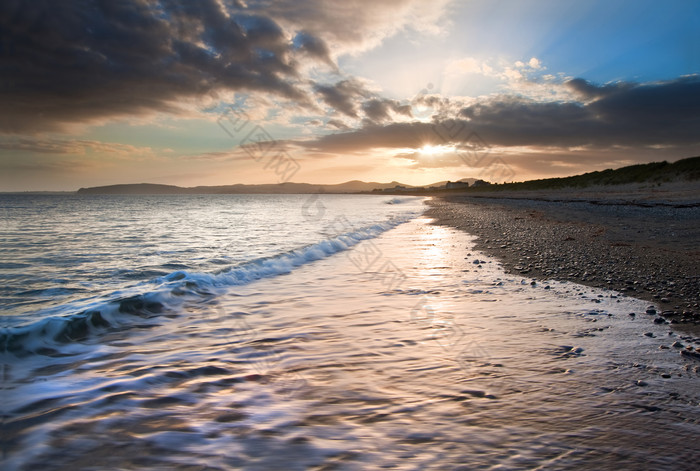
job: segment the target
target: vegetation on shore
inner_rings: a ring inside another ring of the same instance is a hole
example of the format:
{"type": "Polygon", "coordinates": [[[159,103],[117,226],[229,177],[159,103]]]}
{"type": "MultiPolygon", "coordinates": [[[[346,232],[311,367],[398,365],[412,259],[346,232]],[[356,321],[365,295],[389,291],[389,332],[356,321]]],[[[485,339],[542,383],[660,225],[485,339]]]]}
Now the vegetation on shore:
{"type": "Polygon", "coordinates": [[[468,189],[463,191],[539,190],[569,188],[582,188],[594,186],[639,183],[660,183],[674,181],[681,181],[700,180],[700,156],[684,159],[671,163],[667,161],[633,165],[615,169],[608,169],[567,177],[542,179],[519,182],[486,185],[468,189]]]}

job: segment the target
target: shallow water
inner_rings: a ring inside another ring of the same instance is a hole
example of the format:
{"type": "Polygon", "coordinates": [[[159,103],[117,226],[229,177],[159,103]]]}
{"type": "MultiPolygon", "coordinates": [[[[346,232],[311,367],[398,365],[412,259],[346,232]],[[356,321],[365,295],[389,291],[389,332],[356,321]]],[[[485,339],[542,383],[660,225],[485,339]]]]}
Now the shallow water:
{"type": "MultiPolygon", "coordinates": [[[[211,285],[213,276],[238,269],[240,280],[218,280],[218,284],[241,284],[261,276],[273,276],[290,268],[282,265],[266,274],[247,272],[248,264],[280,256],[301,248],[326,249],[318,246],[334,236],[345,236],[337,250],[368,237],[372,237],[422,212],[421,198],[402,198],[397,205],[388,197],[349,195],[200,195],[130,196],[108,195],[87,196],[75,195],[47,196],[25,195],[0,195],[0,320],[6,326],[22,325],[42,317],[72,314],[82,309],[90,309],[117,298],[153,292],[164,279],[184,271],[199,282],[211,285]]],[[[314,260],[313,254],[309,253],[297,262],[301,264],[314,260]]]]}
{"type": "Polygon", "coordinates": [[[700,456],[695,440],[700,430],[700,362],[680,355],[673,341],[688,342],[671,334],[667,326],[652,324],[641,301],[568,283],[537,283],[503,273],[496,262],[470,249],[471,237],[420,218],[371,234],[347,248],[271,276],[202,293],[184,292],[175,304],[163,298],[159,313],[131,303],[135,321],[94,328],[77,341],[46,344],[45,350],[7,349],[3,355],[4,469],[359,469],[693,469],[700,456]]]}

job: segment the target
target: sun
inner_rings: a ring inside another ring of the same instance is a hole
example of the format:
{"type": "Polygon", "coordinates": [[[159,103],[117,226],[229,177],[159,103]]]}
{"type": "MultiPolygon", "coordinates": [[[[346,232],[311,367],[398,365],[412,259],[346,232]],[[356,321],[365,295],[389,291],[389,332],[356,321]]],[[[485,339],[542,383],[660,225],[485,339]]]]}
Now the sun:
{"type": "Polygon", "coordinates": [[[445,145],[429,145],[427,144],[418,149],[418,153],[424,156],[429,157],[434,157],[454,151],[454,147],[445,145]]]}
{"type": "Polygon", "coordinates": [[[428,156],[433,156],[443,152],[442,151],[439,146],[429,145],[425,145],[418,151],[422,154],[428,156]]]}

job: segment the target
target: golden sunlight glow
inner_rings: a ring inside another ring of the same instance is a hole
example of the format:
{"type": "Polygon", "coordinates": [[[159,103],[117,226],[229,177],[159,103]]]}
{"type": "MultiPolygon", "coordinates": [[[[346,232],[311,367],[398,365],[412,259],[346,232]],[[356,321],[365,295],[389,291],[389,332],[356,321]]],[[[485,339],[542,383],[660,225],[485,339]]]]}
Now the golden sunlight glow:
{"type": "Polygon", "coordinates": [[[454,146],[440,145],[425,145],[419,149],[418,148],[418,153],[424,156],[431,157],[455,151],[454,146]]]}

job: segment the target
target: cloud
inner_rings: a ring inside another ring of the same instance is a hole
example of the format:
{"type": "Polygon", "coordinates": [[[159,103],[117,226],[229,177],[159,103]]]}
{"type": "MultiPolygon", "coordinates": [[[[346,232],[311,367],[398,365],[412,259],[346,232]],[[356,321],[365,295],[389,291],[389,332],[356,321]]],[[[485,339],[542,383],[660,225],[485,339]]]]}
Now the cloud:
{"type": "Polygon", "coordinates": [[[341,113],[349,117],[356,118],[358,117],[356,105],[363,98],[369,97],[370,94],[361,83],[353,79],[346,79],[331,85],[316,84],[314,88],[317,93],[326,104],[341,113]]]}
{"type": "Polygon", "coordinates": [[[495,145],[512,146],[528,145],[569,147],[574,146],[590,146],[600,148],[611,146],[628,146],[632,147],[653,146],[699,145],[700,139],[700,76],[694,75],[667,81],[638,84],[626,82],[598,86],[579,79],[569,81],[565,85],[581,95],[581,101],[549,102],[510,96],[497,97],[463,109],[459,115],[468,120],[470,126],[495,145]]]}
{"type": "Polygon", "coordinates": [[[402,152],[395,155],[396,158],[407,160],[410,164],[409,168],[416,169],[432,169],[461,167],[465,165],[465,161],[460,153],[453,150],[433,155],[426,155],[419,150],[415,151],[407,152],[402,152]]]}
{"type": "Polygon", "coordinates": [[[620,82],[599,86],[581,78],[575,78],[567,81],[565,84],[569,89],[585,101],[590,101],[598,99],[616,92],[626,91],[635,86],[635,84],[624,82],[620,82]]]}
{"type": "Polygon", "coordinates": [[[541,98],[547,97],[551,98],[554,93],[560,99],[564,95],[571,97],[574,92],[571,88],[553,86],[553,84],[560,85],[563,80],[561,75],[545,74],[547,68],[540,59],[533,57],[526,61],[518,60],[514,62],[503,58],[486,58],[464,57],[448,62],[444,70],[444,79],[441,85],[442,90],[451,95],[462,95],[477,96],[491,93],[495,90],[500,90],[504,93],[519,94],[541,98]]]}
{"type": "Polygon", "coordinates": [[[360,119],[360,110],[364,116],[363,121],[367,124],[375,124],[392,120],[397,116],[412,117],[411,105],[390,99],[384,98],[371,91],[361,82],[355,79],[345,79],[332,85],[316,84],[314,89],[323,102],[332,108],[331,113],[336,112],[354,119],[360,119]]]}
{"type": "Polygon", "coordinates": [[[596,98],[588,106],[609,123],[642,127],[653,134],[673,135],[677,137],[686,136],[691,139],[697,139],[698,121],[700,117],[700,75],[692,75],[669,81],[638,84],[621,82],[600,87],[588,83],[586,89],[587,98],[596,98]]]}
{"type": "Polygon", "coordinates": [[[483,60],[472,57],[467,57],[454,60],[448,63],[445,69],[446,76],[475,75],[480,75],[505,81],[511,81],[524,79],[535,72],[544,70],[545,68],[540,60],[534,57],[525,62],[519,60],[512,63],[502,59],[498,60],[483,60]]]}
{"type": "Polygon", "coordinates": [[[411,105],[403,104],[398,101],[394,100],[378,98],[373,98],[363,103],[362,107],[367,119],[374,123],[383,122],[392,119],[392,113],[408,117],[412,117],[411,105]]]}
{"type": "Polygon", "coordinates": [[[351,128],[347,124],[340,120],[336,119],[329,119],[326,124],[327,126],[331,126],[337,129],[343,130],[347,130],[351,128]]]}
{"type": "Polygon", "coordinates": [[[241,90],[267,93],[308,106],[312,102],[299,75],[299,61],[302,56],[329,63],[327,48],[321,38],[305,32],[298,32],[295,42],[273,18],[234,6],[225,9],[217,0],[203,0],[195,2],[125,0],[120,2],[76,0],[57,2],[24,2],[12,0],[0,3],[0,43],[3,47],[0,123],[0,131],[26,133],[64,129],[66,123],[89,122],[97,119],[154,112],[175,113],[181,111],[181,100],[220,90],[241,90]]]}
{"type": "Polygon", "coordinates": [[[454,112],[454,106],[433,95],[422,98],[422,102],[436,104],[441,110],[430,123],[413,122],[366,126],[352,131],[323,136],[302,145],[317,151],[336,152],[357,152],[380,148],[416,148],[426,144],[467,144],[477,135],[492,147],[537,147],[553,149],[625,147],[629,148],[656,147],[700,146],[700,76],[688,76],[669,81],[638,84],[623,82],[612,85],[597,86],[581,80],[568,81],[564,86],[574,88],[582,97],[581,101],[542,101],[520,96],[502,95],[474,101],[449,117],[445,114],[446,109],[454,112]]]}
{"type": "Polygon", "coordinates": [[[374,47],[388,37],[409,28],[438,34],[442,29],[440,19],[444,16],[446,0],[428,3],[417,0],[363,1],[322,1],[262,0],[246,2],[215,0],[184,2],[173,0],[125,0],[118,2],[106,0],[66,0],[62,2],[7,0],[0,3],[0,81],[0,132],[34,134],[46,131],[66,131],[72,123],[95,123],[119,117],[161,113],[185,113],[194,99],[212,96],[214,101],[232,91],[267,94],[310,110],[316,107],[316,93],[340,112],[352,116],[355,109],[340,95],[350,91],[311,87],[305,64],[310,61],[338,73],[333,57],[374,47]]]}
{"type": "Polygon", "coordinates": [[[418,34],[441,35],[450,25],[447,15],[450,0],[440,0],[428,2],[421,0],[317,0],[295,1],[266,0],[250,2],[249,8],[259,13],[263,12],[289,28],[305,31],[318,37],[323,37],[333,55],[356,54],[375,48],[384,40],[402,31],[411,30],[418,34]]]}
{"type": "Polygon", "coordinates": [[[408,123],[392,123],[385,125],[369,125],[351,131],[325,135],[312,140],[302,141],[298,144],[312,151],[343,154],[359,152],[379,148],[416,148],[428,144],[440,144],[439,139],[433,135],[433,127],[430,123],[412,122],[408,123]]]}
{"type": "Polygon", "coordinates": [[[446,74],[450,75],[471,74],[476,74],[491,75],[492,69],[484,62],[472,57],[467,57],[450,62],[446,67],[446,74]]]}
{"type": "Polygon", "coordinates": [[[233,160],[243,154],[243,151],[237,149],[230,151],[213,151],[200,153],[198,154],[181,156],[183,160],[202,161],[226,161],[233,160]]]}
{"type": "Polygon", "coordinates": [[[337,67],[331,58],[329,49],[326,43],[321,39],[319,37],[305,31],[300,31],[295,37],[293,41],[294,47],[312,57],[323,61],[337,71],[337,67]]]}
{"type": "Polygon", "coordinates": [[[97,141],[93,140],[77,140],[49,138],[35,138],[10,136],[0,139],[0,149],[10,152],[25,152],[34,154],[79,155],[84,155],[92,152],[96,152],[118,157],[131,158],[144,155],[153,156],[154,152],[151,147],[139,147],[127,144],[97,141]]]}
{"type": "Polygon", "coordinates": [[[14,161],[6,162],[0,161],[0,168],[2,168],[4,174],[0,180],[6,179],[8,184],[12,184],[11,180],[17,179],[18,174],[47,174],[54,175],[59,174],[74,175],[76,171],[80,171],[88,169],[93,169],[99,167],[93,162],[77,159],[55,159],[53,160],[43,160],[35,161],[31,160],[25,161],[14,161]]]}
{"type": "Polygon", "coordinates": [[[521,62],[523,61],[516,61],[515,66],[519,68],[524,68],[528,67],[532,69],[537,70],[542,68],[542,64],[540,60],[535,57],[533,57],[526,63],[521,62]]]}

